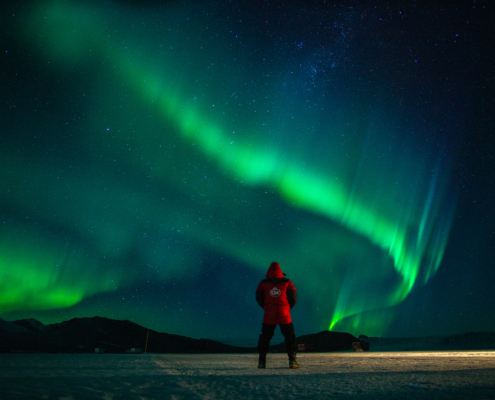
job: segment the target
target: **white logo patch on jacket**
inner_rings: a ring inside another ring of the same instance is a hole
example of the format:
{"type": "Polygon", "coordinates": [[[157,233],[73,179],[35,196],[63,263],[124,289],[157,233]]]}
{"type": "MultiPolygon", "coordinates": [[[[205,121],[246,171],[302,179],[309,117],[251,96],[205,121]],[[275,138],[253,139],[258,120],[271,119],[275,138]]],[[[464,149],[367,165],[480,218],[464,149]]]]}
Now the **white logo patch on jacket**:
{"type": "Polygon", "coordinates": [[[270,290],[270,296],[273,297],[279,297],[281,295],[281,291],[276,287],[274,287],[274,288],[270,290]]]}

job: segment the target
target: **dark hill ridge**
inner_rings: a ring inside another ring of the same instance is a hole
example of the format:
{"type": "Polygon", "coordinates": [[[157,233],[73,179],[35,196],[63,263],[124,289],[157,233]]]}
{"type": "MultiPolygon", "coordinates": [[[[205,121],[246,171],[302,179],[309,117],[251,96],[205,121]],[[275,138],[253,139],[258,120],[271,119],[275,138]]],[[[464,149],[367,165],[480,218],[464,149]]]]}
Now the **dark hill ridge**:
{"type": "Polygon", "coordinates": [[[194,339],[171,334],[157,332],[150,329],[148,334],[148,329],[127,320],[115,320],[99,317],[91,318],[77,318],[57,324],[45,325],[35,320],[23,320],[11,322],[3,321],[0,325],[0,352],[12,352],[73,353],[94,353],[96,348],[104,348],[106,353],[125,353],[132,348],[139,348],[145,351],[147,335],[148,337],[147,351],[153,353],[239,353],[254,352],[254,349],[244,348],[226,345],[207,339],[194,339]],[[20,330],[12,328],[16,325],[20,330]]]}
{"type": "MultiPolygon", "coordinates": [[[[178,335],[163,333],[148,329],[127,320],[116,320],[100,317],[92,318],[77,318],[57,324],[45,325],[34,319],[27,319],[10,322],[0,319],[0,352],[31,352],[54,353],[94,353],[96,348],[102,348],[107,353],[126,353],[132,348],[140,348],[143,352],[146,347],[146,339],[148,335],[147,353],[176,353],[187,354],[210,353],[257,353],[256,348],[251,348],[232,346],[208,339],[194,339],[178,335]]],[[[353,342],[358,340],[351,334],[325,331],[314,335],[307,335],[297,338],[298,343],[316,344],[316,351],[327,351],[350,350],[353,342]]],[[[270,346],[271,352],[285,352],[285,343],[270,346]]]]}
{"type": "MultiPolygon", "coordinates": [[[[352,349],[352,343],[360,340],[349,333],[326,331],[323,331],[316,334],[303,335],[296,338],[297,344],[314,345],[314,351],[321,352],[343,351],[352,349]]],[[[285,343],[281,343],[270,347],[271,351],[285,352],[285,343]]]]}
{"type": "Polygon", "coordinates": [[[39,333],[40,331],[45,329],[45,325],[35,319],[24,319],[22,320],[14,321],[13,324],[24,328],[28,331],[36,333],[39,333]]]}
{"type": "Polygon", "coordinates": [[[305,335],[301,336],[297,338],[298,343],[305,344],[314,344],[317,351],[321,352],[325,352],[340,351],[343,349],[352,349],[352,343],[360,341],[359,339],[352,335],[348,333],[328,331],[323,331],[317,334],[305,335]]]}
{"type": "MultiPolygon", "coordinates": [[[[94,353],[96,348],[104,348],[106,353],[125,353],[132,348],[141,348],[144,352],[148,329],[127,320],[116,320],[99,317],[77,318],[57,324],[45,325],[34,319],[28,319],[11,322],[0,319],[0,352],[80,353],[94,353]]],[[[469,333],[445,336],[410,338],[364,338],[369,342],[372,351],[416,351],[439,350],[447,351],[458,350],[484,350],[495,349],[495,332],[469,333]]],[[[177,353],[190,354],[213,353],[256,353],[257,349],[227,345],[216,341],[205,339],[194,339],[178,335],[157,332],[149,328],[149,333],[147,351],[151,353],[177,353]]],[[[323,331],[319,333],[301,336],[296,339],[299,344],[313,345],[317,352],[326,352],[351,350],[352,346],[358,339],[351,334],[339,332],[323,331]]],[[[272,352],[285,352],[285,343],[269,346],[272,352]]]]}

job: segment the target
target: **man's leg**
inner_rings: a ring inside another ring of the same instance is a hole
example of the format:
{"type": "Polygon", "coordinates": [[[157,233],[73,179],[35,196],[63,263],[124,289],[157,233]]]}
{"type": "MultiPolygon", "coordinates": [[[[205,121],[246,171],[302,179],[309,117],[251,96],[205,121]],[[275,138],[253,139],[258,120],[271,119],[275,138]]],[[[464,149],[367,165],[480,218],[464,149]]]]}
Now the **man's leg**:
{"type": "Polygon", "coordinates": [[[291,323],[289,324],[280,324],[280,328],[283,335],[285,339],[286,349],[289,359],[289,364],[290,368],[299,368],[299,364],[298,364],[296,359],[297,347],[293,324],[291,323]]]}
{"type": "Polygon", "coordinates": [[[266,324],[262,323],[262,333],[259,337],[258,343],[259,359],[259,363],[258,368],[265,368],[266,364],[266,354],[268,354],[270,341],[273,336],[276,325],[266,324]]]}

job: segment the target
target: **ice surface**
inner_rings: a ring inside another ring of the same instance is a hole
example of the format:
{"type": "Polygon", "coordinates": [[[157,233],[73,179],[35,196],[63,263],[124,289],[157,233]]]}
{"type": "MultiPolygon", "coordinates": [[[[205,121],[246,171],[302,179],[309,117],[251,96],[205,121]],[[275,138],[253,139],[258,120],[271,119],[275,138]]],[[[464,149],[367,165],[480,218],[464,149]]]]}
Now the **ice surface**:
{"type": "Polygon", "coordinates": [[[495,399],[495,351],[465,351],[461,352],[393,352],[355,353],[349,352],[300,354],[298,358],[301,365],[299,370],[289,370],[287,356],[282,354],[268,354],[267,370],[257,369],[257,355],[252,354],[181,355],[139,355],[83,354],[79,355],[59,354],[0,354],[0,398],[5,399],[211,399],[348,399],[352,398],[385,399],[495,399]]]}

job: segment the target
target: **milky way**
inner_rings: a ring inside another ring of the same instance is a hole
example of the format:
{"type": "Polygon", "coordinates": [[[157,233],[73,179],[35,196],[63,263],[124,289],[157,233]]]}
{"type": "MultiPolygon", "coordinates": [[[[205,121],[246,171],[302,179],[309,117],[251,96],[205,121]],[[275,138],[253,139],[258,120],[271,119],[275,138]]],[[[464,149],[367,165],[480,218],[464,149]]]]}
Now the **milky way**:
{"type": "Polygon", "coordinates": [[[2,148],[1,198],[3,210],[0,251],[0,315],[6,319],[34,316],[48,323],[73,317],[98,315],[126,319],[166,332],[209,337],[242,336],[257,328],[262,319],[252,296],[271,261],[278,261],[298,289],[301,300],[292,315],[304,332],[327,329],[380,336],[397,328],[403,302],[424,292],[442,267],[458,203],[458,188],[452,181],[456,148],[452,120],[457,111],[444,91],[427,86],[428,80],[446,81],[428,57],[436,51],[430,42],[419,43],[399,33],[403,24],[413,24],[416,11],[371,7],[360,10],[340,4],[304,9],[305,23],[296,17],[298,8],[292,3],[251,12],[241,4],[197,3],[137,7],[128,3],[92,4],[68,0],[27,4],[19,12],[11,33],[25,66],[11,65],[17,77],[8,102],[12,112],[5,119],[9,133],[2,148]]]}

